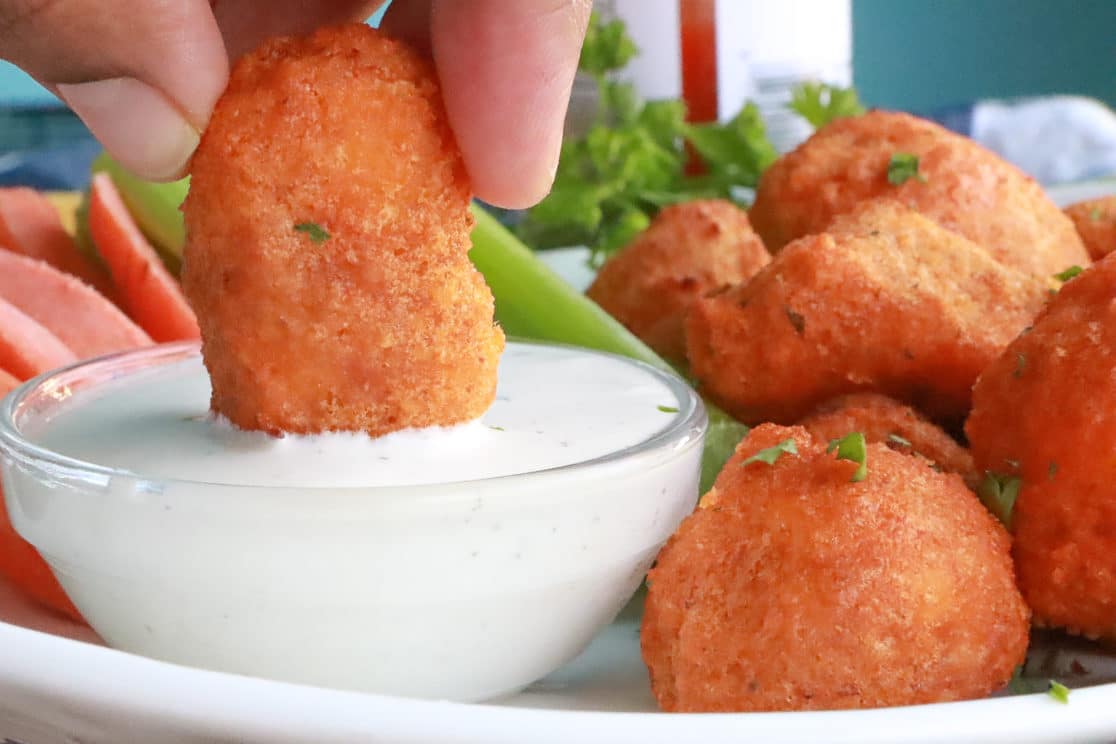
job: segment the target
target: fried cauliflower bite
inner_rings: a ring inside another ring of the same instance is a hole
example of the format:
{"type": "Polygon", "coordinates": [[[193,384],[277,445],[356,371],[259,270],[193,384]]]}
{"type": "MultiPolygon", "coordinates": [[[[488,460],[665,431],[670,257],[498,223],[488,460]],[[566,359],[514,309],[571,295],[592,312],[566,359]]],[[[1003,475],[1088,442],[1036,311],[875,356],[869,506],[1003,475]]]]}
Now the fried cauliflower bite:
{"type": "Polygon", "coordinates": [[[1092,259],[1098,260],[1116,250],[1116,194],[1077,203],[1066,208],[1065,212],[1072,221],[1079,235],[1092,259]]]}
{"type": "Polygon", "coordinates": [[[924,462],[874,443],[867,446],[867,476],[861,482],[850,482],[858,464],[837,458],[803,429],[764,425],[753,430],[726,464],[702,508],[686,519],[661,552],[651,573],[641,633],[642,652],[660,708],[667,711],[708,712],[837,709],[891,706],[977,698],[1003,687],[1026,655],[1030,614],[1014,582],[1008,534],[955,475],[936,472],[924,462]],[[784,452],[770,465],[754,457],[789,440],[794,441],[798,453],[784,452]]]}
{"type": "Polygon", "coordinates": [[[698,200],[665,207],[654,219],[649,227],[603,265],[586,294],[662,356],[680,362],[685,359],[684,317],[694,299],[714,289],[746,281],[771,260],[770,256],[751,226],[745,211],[725,200],[698,200]]]}
{"type": "Polygon", "coordinates": [[[1116,641],[1116,408],[1116,258],[1109,256],[1064,285],[1029,331],[1019,336],[981,375],[974,389],[974,408],[966,426],[977,467],[1006,479],[1019,478],[1018,494],[1011,517],[1015,559],[1022,591],[1040,624],[1062,627],[1074,633],[1116,641]]]}
{"type": "Polygon", "coordinates": [[[994,261],[985,250],[895,202],[873,201],[836,221],[826,233],[805,237],[785,247],[751,282],[696,300],[687,321],[687,357],[703,391],[745,423],[793,423],[831,397],[858,391],[880,392],[914,406],[938,420],[959,422],[969,410],[971,386],[982,369],[1030,322],[1048,295],[1044,283],[994,261]]]}
{"type": "Polygon", "coordinates": [[[493,295],[468,260],[470,184],[446,117],[432,65],[407,47],[360,23],[319,31],[310,37],[273,39],[238,61],[192,162],[190,193],[183,207],[187,232],[183,286],[202,327],[204,359],[213,384],[212,408],[240,428],[276,432],[363,431],[374,436],[403,428],[451,424],[479,417],[493,401],[503,334],[493,323],[493,295]]]}
{"type": "Polygon", "coordinates": [[[869,443],[878,443],[898,452],[923,458],[942,471],[955,473],[961,476],[970,488],[975,489],[979,483],[971,454],[943,430],[914,409],[886,396],[873,393],[854,393],[827,401],[798,423],[816,439],[825,442],[842,437],[853,431],[862,432],[869,443]]]}
{"type": "Polygon", "coordinates": [[[774,163],[761,178],[749,217],[771,252],[804,235],[821,232],[837,216],[848,212],[860,201],[885,196],[892,197],[989,250],[998,261],[1036,276],[1046,277],[1073,265],[1087,265],[1089,258],[1069,219],[1053,204],[1034,180],[975,142],[922,119],[902,113],[875,111],[860,116],[837,119],[817,131],[810,139],[774,163]],[[894,155],[913,155],[918,157],[918,174],[895,186],[888,179],[889,163],[894,155]]]}

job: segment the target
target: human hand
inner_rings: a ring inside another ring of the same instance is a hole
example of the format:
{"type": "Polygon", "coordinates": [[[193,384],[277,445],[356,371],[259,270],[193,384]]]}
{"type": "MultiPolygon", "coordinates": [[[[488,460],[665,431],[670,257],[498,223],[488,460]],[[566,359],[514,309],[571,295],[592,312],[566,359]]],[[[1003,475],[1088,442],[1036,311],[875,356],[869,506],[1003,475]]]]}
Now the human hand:
{"type": "MultiPolygon", "coordinates": [[[[308,32],[320,26],[364,19],[382,4],[380,0],[0,0],[0,53],[61,97],[120,162],[139,174],[154,180],[181,176],[229,76],[229,62],[270,36],[308,32]]],[[[432,54],[442,85],[446,108],[478,197],[497,206],[521,208],[540,200],[549,189],[558,160],[563,121],[591,3],[584,0],[396,0],[385,16],[383,28],[432,54]]]]}

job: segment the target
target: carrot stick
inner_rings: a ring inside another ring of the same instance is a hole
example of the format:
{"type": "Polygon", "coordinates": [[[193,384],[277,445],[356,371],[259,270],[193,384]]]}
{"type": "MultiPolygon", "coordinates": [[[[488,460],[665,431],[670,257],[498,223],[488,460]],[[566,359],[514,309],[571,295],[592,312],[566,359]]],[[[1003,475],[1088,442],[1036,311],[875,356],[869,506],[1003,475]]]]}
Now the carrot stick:
{"type": "MultiPolygon", "coordinates": [[[[21,538],[11,525],[1,489],[0,492],[0,573],[11,581],[14,585],[39,602],[81,621],[80,615],[63,591],[47,565],[35,548],[21,538]]],[[[0,398],[4,397],[19,381],[14,377],[0,368],[0,398]]]]}
{"type": "Polygon", "coordinates": [[[0,296],[47,329],[80,358],[89,357],[151,345],[151,338],[118,308],[89,286],[43,262],[5,251],[0,251],[0,296]]]}
{"type": "Polygon", "coordinates": [[[3,493],[0,489],[0,573],[19,589],[40,603],[55,610],[78,620],[82,619],[79,613],[65,594],[52,572],[36,549],[20,537],[10,523],[6,507],[3,502],[3,493]]]}
{"type": "Polygon", "coordinates": [[[98,173],[92,178],[89,217],[90,231],[98,251],[105,261],[119,290],[123,306],[132,318],[157,342],[199,338],[200,334],[195,316],[185,299],[180,288],[134,222],[108,174],[98,173]]]}
{"type": "Polygon", "coordinates": [[[53,368],[77,361],[75,354],[47,329],[7,301],[0,298],[0,366],[18,379],[27,379],[53,368]]]}
{"type": "Polygon", "coordinates": [[[21,254],[47,262],[56,268],[80,279],[96,289],[111,300],[115,299],[116,291],[107,272],[93,264],[80,254],[72,238],[65,230],[58,212],[47,197],[29,187],[0,188],[0,246],[21,254]]]}

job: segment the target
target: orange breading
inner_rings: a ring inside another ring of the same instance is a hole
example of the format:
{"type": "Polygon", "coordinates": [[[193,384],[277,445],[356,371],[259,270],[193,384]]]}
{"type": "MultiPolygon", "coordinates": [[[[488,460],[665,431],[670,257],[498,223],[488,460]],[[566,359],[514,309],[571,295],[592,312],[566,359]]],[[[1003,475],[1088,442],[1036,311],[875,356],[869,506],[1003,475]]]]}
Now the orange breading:
{"type": "Polygon", "coordinates": [[[982,248],[897,203],[875,200],[836,221],[827,233],[802,238],[787,246],[748,283],[696,300],[687,320],[687,349],[691,370],[705,392],[744,422],[794,422],[831,397],[857,391],[877,391],[912,405],[940,420],[960,420],[968,412],[971,386],[982,369],[1029,323],[1048,295],[1045,284],[994,261],[982,248]]]}
{"type": "Polygon", "coordinates": [[[712,290],[746,281],[771,260],[770,256],[749,223],[746,212],[726,200],[698,200],[666,207],[655,217],[650,226],[621,251],[605,263],[587,292],[590,297],[662,356],[677,361],[685,359],[684,318],[694,299],[712,290]]]}
{"type": "Polygon", "coordinates": [[[823,230],[837,216],[848,212],[861,201],[884,196],[894,198],[986,248],[997,260],[1030,274],[1046,277],[1074,264],[1087,265],[1089,258],[1071,223],[1032,178],[976,143],[928,121],[903,113],[876,111],[860,116],[837,119],[816,132],[810,139],[774,163],[762,176],[750,215],[753,225],[773,253],[794,239],[823,230]],[[917,155],[919,175],[895,186],[888,181],[888,164],[894,154],[917,155]]]}
{"type": "Polygon", "coordinates": [[[452,424],[480,416],[492,402],[504,334],[493,324],[493,295],[468,260],[470,184],[446,117],[432,65],[407,47],[362,24],[320,30],[310,37],[273,39],[238,62],[191,164],[192,185],[184,209],[187,232],[183,285],[202,329],[204,358],[213,383],[212,409],[240,427],[278,433],[360,429],[374,436],[402,428],[452,424]]]}
{"type": "Polygon", "coordinates": [[[873,443],[867,447],[868,476],[861,482],[849,481],[858,465],[838,459],[803,429],[764,425],[753,430],[726,464],[703,507],[687,518],[659,555],[651,574],[641,633],[642,651],[660,707],[667,711],[710,712],[867,708],[977,698],[1003,687],[1026,654],[1030,615],[1015,585],[1007,533],[954,474],[937,473],[924,462],[873,443]],[[796,442],[797,454],[784,453],[771,465],[748,458],[789,438],[796,442]]]}
{"type": "Polygon", "coordinates": [[[1098,260],[1116,250],[1116,194],[1077,203],[1066,208],[1065,212],[1072,221],[1089,254],[1094,260],[1098,260]]]}
{"type": "Polygon", "coordinates": [[[978,468],[1021,481],[1012,516],[1015,558],[1021,587],[1040,624],[1065,627],[1072,632],[1116,640],[1116,409],[1116,259],[1111,255],[1066,283],[1029,330],[1017,338],[981,375],[974,389],[974,407],[966,429],[978,468]]]}
{"type": "Polygon", "coordinates": [[[867,442],[882,444],[897,452],[924,458],[943,471],[960,474],[970,488],[976,488],[979,482],[970,453],[943,430],[912,408],[886,396],[874,393],[854,393],[829,400],[799,422],[816,440],[827,442],[857,431],[864,434],[867,442]]]}

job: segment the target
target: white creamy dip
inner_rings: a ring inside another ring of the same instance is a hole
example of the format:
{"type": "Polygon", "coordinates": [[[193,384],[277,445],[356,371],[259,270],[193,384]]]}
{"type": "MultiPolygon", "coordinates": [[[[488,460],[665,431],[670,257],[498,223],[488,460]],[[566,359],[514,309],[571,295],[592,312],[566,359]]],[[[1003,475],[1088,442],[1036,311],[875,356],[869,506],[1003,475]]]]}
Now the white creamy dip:
{"type": "Polygon", "coordinates": [[[149,375],[75,394],[61,411],[37,431],[28,432],[40,445],[80,460],[135,472],[151,478],[187,479],[211,483],[260,486],[335,487],[414,485],[460,481],[537,471],[590,460],[643,442],[672,423],[681,404],[668,386],[640,368],[615,358],[554,347],[511,344],[500,362],[497,398],[482,419],[458,426],[404,430],[374,439],[359,433],[274,437],[263,433],[242,431],[207,414],[211,386],[199,358],[191,359],[149,375]]]}
{"type": "Polygon", "coordinates": [[[567,348],[510,343],[500,365],[497,399],[482,419],[458,427],[400,432],[377,439],[351,434],[274,438],[216,421],[208,415],[209,385],[196,345],[161,346],[89,363],[42,380],[17,407],[18,437],[0,435],[0,460],[7,508],[14,528],[39,549],[82,614],[109,646],[189,666],[343,689],[458,700],[482,700],[509,693],[550,672],[578,653],[634,592],[661,545],[695,505],[705,417],[696,393],[661,374],[623,359],[567,348]]]}

